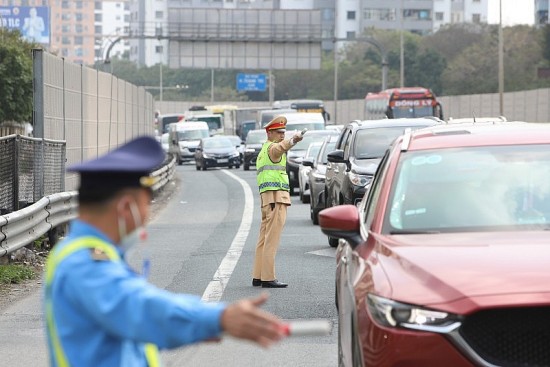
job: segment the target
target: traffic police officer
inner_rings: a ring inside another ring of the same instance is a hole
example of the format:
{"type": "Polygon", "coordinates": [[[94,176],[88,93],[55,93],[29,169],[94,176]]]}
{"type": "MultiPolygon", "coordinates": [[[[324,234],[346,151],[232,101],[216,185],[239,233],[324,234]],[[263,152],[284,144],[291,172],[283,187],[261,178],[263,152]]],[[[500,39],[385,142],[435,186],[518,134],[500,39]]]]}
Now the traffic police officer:
{"type": "Polygon", "coordinates": [[[257,182],[259,187],[261,202],[261,220],[260,233],[256,247],[252,286],[261,286],[265,288],[284,288],[288,285],[277,280],[275,274],[275,257],[279,246],[280,238],[286,219],[287,207],[291,205],[289,182],[286,170],[286,152],[298,142],[302,140],[302,136],[298,133],[289,139],[284,140],[287,120],[285,116],[277,116],[265,126],[267,136],[267,140],[263,145],[256,162],[257,170],[257,182]]]}
{"type": "Polygon", "coordinates": [[[172,348],[191,343],[219,338],[224,332],[233,336],[253,341],[263,346],[268,346],[282,338],[284,326],[276,317],[258,308],[267,299],[265,295],[252,299],[242,300],[228,305],[220,303],[202,303],[198,297],[171,293],[147,283],[145,277],[132,270],[124,260],[126,251],[138,241],[137,237],[144,234],[144,226],[148,220],[152,186],[155,180],[148,174],[163,162],[164,154],[159,144],[152,137],[140,137],[99,158],[72,166],[69,170],[80,173],[79,204],[79,217],[71,223],[68,236],[54,247],[47,261],[45,289],[45,308],[50,364],[56,366],[159,366],[158,348],[172,348]]]}

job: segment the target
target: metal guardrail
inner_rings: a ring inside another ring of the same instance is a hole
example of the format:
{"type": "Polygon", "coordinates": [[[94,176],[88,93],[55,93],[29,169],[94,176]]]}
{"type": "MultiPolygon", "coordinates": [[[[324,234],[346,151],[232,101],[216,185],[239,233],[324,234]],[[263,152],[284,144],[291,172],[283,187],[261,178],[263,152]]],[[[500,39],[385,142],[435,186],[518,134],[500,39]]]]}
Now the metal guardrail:
{"type": "MultiPolygon", "coordinates": [[[[21,248],[30,244],[58,226],[76,218],[78,210],[78,194],[76,191],[58,193],[44,197],[37,202],[21,210],[0,216],[0,257],[7,255],[21,248]]],[[[176,162],[175,156],[171,156],[169,162],[150,174],[158,178],[157,182],[152,188],[155,193],[173,178],[176,162]]]]}

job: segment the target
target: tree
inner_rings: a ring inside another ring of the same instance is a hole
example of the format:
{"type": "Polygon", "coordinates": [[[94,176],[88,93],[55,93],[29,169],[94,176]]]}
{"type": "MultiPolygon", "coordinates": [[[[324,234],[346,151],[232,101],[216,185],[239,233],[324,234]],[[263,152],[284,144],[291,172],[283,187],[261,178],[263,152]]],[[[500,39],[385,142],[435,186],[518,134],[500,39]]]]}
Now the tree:
{"type": "Polygon", "coordinates": [[[0,45],[0,123],[8,121],[19,122],[31,122],[33,106],[32,65],[32,56],[31,51],[35,44],[25,41],[17,31],[8,31],[4,29],[0,29],[0,33],[2,37],[2,41],[0,45]]]}
{"type": "Polygon", "coordinates": [[[545,58],[547,63],[550,64],[550,24],[546,24],[542,30],[543,34],[542,40],[543,54],[544,58],[545,58]]]}

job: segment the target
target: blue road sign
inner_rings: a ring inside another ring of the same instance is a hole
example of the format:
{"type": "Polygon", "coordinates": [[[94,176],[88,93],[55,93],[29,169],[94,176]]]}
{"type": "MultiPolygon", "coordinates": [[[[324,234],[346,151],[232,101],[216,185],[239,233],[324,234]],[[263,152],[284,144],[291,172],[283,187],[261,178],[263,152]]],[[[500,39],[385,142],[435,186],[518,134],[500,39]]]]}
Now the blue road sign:
{"type": "Polygon", "coordinates": [[[237,76],[237,91],[266,91],[266,74],[250,74],[239,73],[237,76]]]}

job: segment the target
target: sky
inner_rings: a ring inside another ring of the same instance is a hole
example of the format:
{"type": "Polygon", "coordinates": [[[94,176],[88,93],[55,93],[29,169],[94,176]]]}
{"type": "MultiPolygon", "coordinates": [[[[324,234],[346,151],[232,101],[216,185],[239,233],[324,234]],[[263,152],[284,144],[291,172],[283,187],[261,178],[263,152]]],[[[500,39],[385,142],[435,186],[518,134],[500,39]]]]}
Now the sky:
{"type": "Polygon", "coordinates": [[[534,0],[488,0],[488,23],[499,23],[499,2],[502,1],[502,15],[503,25],[508,26],[519,24],[534,24],[534,0]]]}

